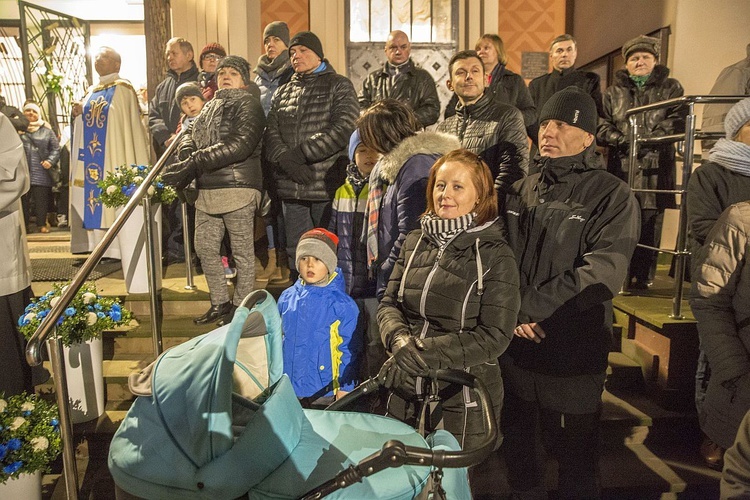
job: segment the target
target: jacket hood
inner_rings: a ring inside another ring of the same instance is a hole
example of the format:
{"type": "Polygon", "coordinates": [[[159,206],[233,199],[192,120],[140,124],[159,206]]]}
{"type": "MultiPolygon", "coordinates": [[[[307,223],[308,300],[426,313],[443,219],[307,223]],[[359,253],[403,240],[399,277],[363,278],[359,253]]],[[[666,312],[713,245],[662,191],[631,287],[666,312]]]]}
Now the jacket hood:
{"type": "Polygon", "coordinates": [[[603,170],[604,166],[600,154],[596,152],[596,146],[594,141],[591,146],[584,151],[576,155],[556,158],[544,157],[536,156],[540,172],[540,181],[545,180],[550,180],[554,182],[572,172],[581,172],[595,170],[603,170]]]}
{"type": "MultiPolygon", "coordinates": [[[[664,83],[669,76],[670,72],[669,68],[660,64],[656,64],[650,76],[646,82],[645,86],[660,85],[664,83]]],[[[623,86],[630,86],[635,87],[635,83],[631,80],[627,71],[623,69],[616,72],[615,77],[618,85],[623,86]]]]}
{"type": "Polygon", "coordinates": [[[453,242],[453,245],[460,249],[467,248],[474,245],[477,239],[481,241],[505,241],[504,235],[500,225],[496,224],[499,219],[495,218],[475,227],[470,228],[460,233],[453,242]]]}
{"type": "Polygon", "coordinates": [[[426,131],[405,139],[395,148],[381,158],[380,173],[381,177],[389,183],[393,183],[398,175],[401,168],[411,157],[418,154],[433,155],[437,154],[441,156],[453,150],[461,148],[460,140],[453,135],[437,132],[426,131]]]}
{"type": "Polygon", "coordinates": [[[346,294],[346,286],[343,273],[340,267],[337,266],[334,273],[329,276],[329,283],[325,286],[318,286],[307,284],[300,276],[294,286],[299,289],[304,289],[309,293],[314,293],[317,291],[326,292],[335,291],[339,291],[346,294]]]}

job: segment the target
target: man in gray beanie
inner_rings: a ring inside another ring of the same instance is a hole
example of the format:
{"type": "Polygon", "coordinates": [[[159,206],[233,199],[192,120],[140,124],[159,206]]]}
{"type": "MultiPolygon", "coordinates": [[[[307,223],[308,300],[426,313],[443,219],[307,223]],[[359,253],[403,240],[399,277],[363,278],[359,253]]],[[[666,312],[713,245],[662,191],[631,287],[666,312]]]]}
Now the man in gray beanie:
{"type": "Polygon", "coordinates": [[[559,497],[564,498],[599,498],[598,450],[601,400],[612,336],[612,299],[618,292],[627,274],[628,263],[639,237],[638,203],[627,185],[603,169],[595,152],[594,134],[597,121],[596,103],[588,94],[575,87],[569,87],[554,94],[543,106],[540,116],[538,172],[516,182],[506,197],[504,210],[509,242],[515,253],[520,272],[521,306],[512,343],[500,359],[505,385],[505,395],[502,419],[503,451],[508,471],[508,480],[514,494],[521,498],[544,494],[544,461],[536,454],[541,440],[559,463],[559,497]]]}

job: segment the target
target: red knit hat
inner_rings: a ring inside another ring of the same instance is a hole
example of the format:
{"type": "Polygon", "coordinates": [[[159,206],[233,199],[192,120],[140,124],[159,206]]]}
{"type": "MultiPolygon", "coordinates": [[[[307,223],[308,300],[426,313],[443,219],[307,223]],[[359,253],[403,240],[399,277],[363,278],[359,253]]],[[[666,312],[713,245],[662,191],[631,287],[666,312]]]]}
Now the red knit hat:
{"type": "Polygon", "coordinates": [[[199,62],[202,61],[205,55],[210,53],[218,55],[225,58],[227,54],[226,51],[222,45],[216,42],[214,42],[206,45],[202,50],[199,58],[199,62]]]}
{"type": "Polygon", "coordinates": [[[315,228],[306,232],[301,236],[296,249],[296,254],[297,266],[299,266],[300,259],[305,256],[312,256],[324,263],[330,274],[337,268],[337,247],[340,239],[333,233],[323,228],[315,228]]]}

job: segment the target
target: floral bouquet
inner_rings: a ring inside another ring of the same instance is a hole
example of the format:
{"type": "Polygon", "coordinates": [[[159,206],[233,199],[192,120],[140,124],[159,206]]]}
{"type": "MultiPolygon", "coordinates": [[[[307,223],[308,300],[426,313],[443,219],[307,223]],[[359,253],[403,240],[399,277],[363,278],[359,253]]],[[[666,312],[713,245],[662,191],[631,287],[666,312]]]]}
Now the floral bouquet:
{"type": "MultiPolygon", "coordinates": [[[[86,283],[78,292],[57,322],[57,333],[62,339],[64,345],[68,346],[94,339],[100,336],[102,331],[129,323],[133,318],[132,313],[121,306],[118,299],[98,296],[94,283],[86,283]]],[[[26,338],[30,338],[38,328],[41,322],[60,299],[61,294],[67,290],[68,285],[54,284],[53,289],[37,299],[32,300],[18,320],[19,330],[26,338]]]]}
{"type": "Polygon", "coordinates": [[[23,394],[6,397],[0,393],[0,484],[23,473],[34,473],[39,470],[46,470],[51,462],[60,454],[61,442],[59,431],[59,419],[57,406],[33,395],[23,394]]]}
{"type": "MultiPolygon", "coordinates": [[[[112,208],[124,206],[149,173],[151,167],[143,165],[122,165],[115,168],[115,171],[107,174],[104,179],[99,182],[98,186],[101,190],[100,198],[104,206],[112,208]]],[[[149,187],[147,192],[153,202],[167,204],[174,200],[177,195],[173,187],[162,184],[160,176],[157,176],[153,184],[149,187]]]]}

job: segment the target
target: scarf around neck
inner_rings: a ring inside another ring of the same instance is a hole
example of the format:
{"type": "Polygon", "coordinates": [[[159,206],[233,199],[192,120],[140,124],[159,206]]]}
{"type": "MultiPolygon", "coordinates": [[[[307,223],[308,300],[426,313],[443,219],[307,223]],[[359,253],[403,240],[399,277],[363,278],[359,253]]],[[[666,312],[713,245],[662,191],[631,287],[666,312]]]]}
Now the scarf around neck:
{"type": "Polygon", "coordinates": [[[266,55],[260,55],[256,69],[256,74],[260,70],[266,73],[271,79],[275,79],[276,75],[286,69],[289,65],[289,55],[287,51],[283,51],[276,58],[271,61],[266,55]]]}
{"type": "Polygon", "coordinates": [[[629,75],[629,78],[633,81],[636,86],[636,87],[641,88],[645,85],[651,75],[651,74],[642,76],[634,75],[629,75]]]}
{"type": "Polygon", "coordinates": [[[451,239],[461,232],[474,226],[474,213],[469,213],[454,219],[445,219],[438,216],[434,213],[430,212],[424,214],[420,220],[422,231],[440,247],[444,247],[451,239]]]}
{"type": "Polygon", "coordinates": [[[353,162],[348,164],[346,172],[346,177],[349,182],[355,190],[356,192],[360,192],[364,185],[368,183],[369,179],[369,176],[363,176],[363,175],[355,163],[353,162]]]}
{"type": "Polygon", "coordinates": [[[36,131],[42,127],[45,126],[45,122],[43,119],[39,118],[38,120],[34,122],[30,122],[27,128],[27,133],[32,133],[36,131]]]}
{"type": "Polygon", "coordinates": [[[371,268],[378,258],[378,233],[379,215],[382,202],[388,183],[380,174],[382,168],[383,156],[376,164],[369,176],[369,189],[365,212],[365,223],[363,229],[363,240],[366,244],[368,268],[371,268]]]}
{"type": "Polygon", "coordinates": [[[716,143],[709,153],[709,160],[718,164],[732,171],[746,176],[750,176],[750,146],[738,141],[729,140],[725,138],[721,138],[716,143]]]}

